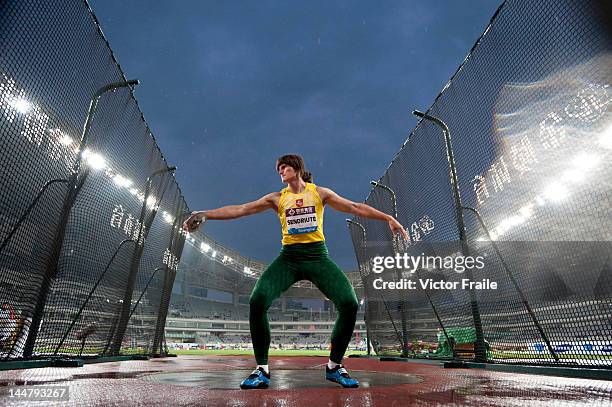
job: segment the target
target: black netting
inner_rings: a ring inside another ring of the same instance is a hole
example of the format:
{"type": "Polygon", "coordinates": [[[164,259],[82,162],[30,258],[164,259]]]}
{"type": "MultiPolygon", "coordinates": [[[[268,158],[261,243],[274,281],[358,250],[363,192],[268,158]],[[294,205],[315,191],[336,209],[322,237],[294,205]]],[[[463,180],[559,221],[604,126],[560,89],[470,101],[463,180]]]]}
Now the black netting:
{"type": "Polygon", "coordinates": [[[367,232],[352,224],[350,230],[369,299],[368,325],[373,344],[379,354],[401,354],[425,357],[464,357],[471,360],[612,367],[612,313],[611,240],[612,176],[612,123],[610,114],[611,30],[604,2],[563,1],[538,3],[516,0],[504,2],[466,59],[427,112],[429,116],[421,120],[365,202],[391,215],[395,198],[398,218],[410,235],[410,242],[393,244],[386,223],[354,218],[367,232]],[[445,256],[460,254],[485,257],[486,268],[460,273],[422,268],[415,272],[391,269],[382,274],[372,273],[373,257],[399,254],[445,256]],[[498,289],[458,289],[372,290],[375,278],[444,281],[461,283],[462,279],[496,281],[498,289]],[[449,127],[462,209],[458,217],[442,123],[436,123],[431,117],[440,119],[449,127]],[[460,216],[465,224],[465,237],[461,245],[460,216]]]}
{"type": "Polygon", "coordinates": [[[178,232],[187,209],[177,184],[146,123],[131,90],[89,7],[84,1],[5,1],[0,4],[0,165],[1,172],[0,227],[0,358],[5,359],[54,355],[96,355],[124,353],[158,353],[162,351],[163,333],[169,298],[184,239],[178,232]]]}

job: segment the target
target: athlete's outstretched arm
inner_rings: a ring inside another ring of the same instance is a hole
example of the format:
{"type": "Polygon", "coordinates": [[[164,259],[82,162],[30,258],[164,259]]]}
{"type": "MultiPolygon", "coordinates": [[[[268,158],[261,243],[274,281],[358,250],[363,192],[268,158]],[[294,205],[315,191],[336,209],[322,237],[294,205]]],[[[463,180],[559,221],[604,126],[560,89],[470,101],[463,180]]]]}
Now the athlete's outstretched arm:
{"type": "Polygon", "coordinates": [[[239,205],[230,205],[211,210],[197,211],[192,212],[191,216],[183,223],[183,231],[191,232],[197,229],[203,221],[208,219],[213,220],[224,220],[233,219],[258,213],[270,209],[274,209],[277,207],[280,194],[279,192],[274,192],[264,196],[257,200],[239,205]]]}
{"type": "Polygon", "coordinates": [[[329,188],[317,187],[320,196],[323,203],[327,204],[336,210],[362,217],[384,221],[387,221],[391,230],[394,235],[398,233],[402,235],[408,241],[408,236],[402,225],[392,216],[384,213],[364,203],[357,203],[340,196],[329,188]]]}

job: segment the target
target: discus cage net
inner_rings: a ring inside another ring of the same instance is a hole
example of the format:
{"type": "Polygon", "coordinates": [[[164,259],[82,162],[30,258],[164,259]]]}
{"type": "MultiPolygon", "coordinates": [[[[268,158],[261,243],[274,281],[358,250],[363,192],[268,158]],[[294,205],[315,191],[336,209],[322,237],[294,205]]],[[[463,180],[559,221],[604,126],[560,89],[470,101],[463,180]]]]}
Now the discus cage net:
{"type": "Polygon", "coordinates": [[[357,217],[350,220],[349,228],[368,300],[366,318],[374,350],[380,355],[433,358],[461,358],[471,361],[612,368],[612,227],[612,119],[609,111],[612,73],[610,7],[602,2],[539,2],[507,0],[498,9],[486,29],[426,113],[415,113],[421,118],[381,178],[374,183],[365,203],[397,217],[411,237],[407,242],[393,239],[386,224],[357,217]],[[406,268],[402,263],[375,273],[376,256],[483,257],[485,268],[459,272],[451,267],[406,268]],[[414,280],[416,289],[375,289],[384,281],[399,281],[414,280]],[[479,283],[487,279],[498,284],[496,289],[461,288],[463,279],[479,283]],[[458,283],[457,289],[421,288],[420,280],[458,283]]]}
{"type": "Polygon", "coordinates": [[[51,1],[2,1],[0,5],[0,361],[50,357],[95,357],[105,355],[163,353],[165,319],[173,283],[184,241],[179,229],[187,208],[173,174],[156,143],[132,93],[136,81],[127,81],[87,2],[67,0],[51,1]]]}

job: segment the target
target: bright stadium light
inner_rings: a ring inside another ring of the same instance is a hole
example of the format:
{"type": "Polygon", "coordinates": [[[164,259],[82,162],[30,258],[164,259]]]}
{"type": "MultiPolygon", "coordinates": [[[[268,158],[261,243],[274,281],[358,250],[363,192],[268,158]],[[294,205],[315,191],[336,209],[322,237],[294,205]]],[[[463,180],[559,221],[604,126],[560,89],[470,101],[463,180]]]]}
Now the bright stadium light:
{"type": "Polygon", "coordinates": [[[564,172],[562,178],[576,183],[584,180],[586,176],[585,172],[579,170],[571,169],[564,172]]]}
{"type": "Polygon", "coordinates": [[[558,202],[562,200],[568,196],[569,192],[565,186],[558,182],[554,182],[545,188],[543,192],[545,197],[549,200],[554,202],[558,202]]]}
{"type": "Polygon", "coordinates": [[[246,266],[244,268],[244,272],[247,274],[252,275],[252,271],[251,271],[250,267],[246,266]]]}
{"type": "Polygon", "coordinates": [[[151,195],[147,198],[147,206],[150,206],[148,207],[153,208],[156,204],[157,198],[155,196],[151,195]]]}
{"type": "Polygon", "coordinates": [[[102,155],[95,153],[88,149],[85,149],[82,154],[85,161],[92,169],[97,170],[103,170],[106,166],[106,161],[102,155]]]}
{"type": "Polygon", "coordinates": [[[138,190],[134,188],[130,188],[129,191],[131,194],[136,196],[137,194],[138,196],[138,190]]]}
{"type": "Polygon", "coordinates": [[[166,212],[164,211],[163,215],[163,219],[169,224],[172,224],[174,220],[172,216],[166,212]]]}
{"type": "Polygon", "coordinates": [[[31,110],[33,106],[30,102],[23,98],[15,98],[9,102],[10,106],[12,107],[20,113],[22,114],[26,114],[31,110]]]}
{"type": "Polygon", "coordinates": [[[598,163],[600,159],[597,155],[589,153],[584,152],[575,156],[571,163],[576,170],[588,171],[595,167],[598,163]]]}
{"type": "Polygon", "coordinates": [[[206,253],[210,250],[210,246],[206,243],[202,242],[200,245],[201,250],[206,253]]]}
{"type": "Polygon", "coordinates": [[[71,137],[67,135],[62,133],[62,135],[59,139],[59,143],[65,146],[68,146],[74,142],[74,141],[71,137]]]}
{"type": "Polygon", "coordinates": [[[211,255],[212,258],[215,258],[217,254],[216,250],[215,252],[214,250],[211,255]]]}
{"type": "Polygon", "coordinates": [[[599,137],[598,139],[598,143],[603,147],[608,149],[612,149],[612,122],[606,129],[599,137]]]}
{"type": "Polygon", "coordinates": [[[121,175],[118,174],[113,177],[113,181],[116,182],[114,183],[121,187],[129,187],[133,184],[132,180],[129,179],[124,177],[121,175]]]}
{"type": "Polygon", "coordinates": [[[525,219],[530,218],[533,214],[533,204],[529,204],[524,206],[519,210],[519,212],[525,219]]]}

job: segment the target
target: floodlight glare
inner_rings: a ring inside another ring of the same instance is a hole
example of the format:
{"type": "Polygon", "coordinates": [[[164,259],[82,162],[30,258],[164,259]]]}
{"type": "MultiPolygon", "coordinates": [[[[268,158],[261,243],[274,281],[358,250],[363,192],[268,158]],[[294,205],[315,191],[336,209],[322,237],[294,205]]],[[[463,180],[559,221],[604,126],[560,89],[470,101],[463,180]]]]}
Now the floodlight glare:
{"type": "Polygon", "coordinates": [[[15,98],[9,102],[10,105],[21,114],[27,114],[32,108],[32,104],[25,99],[23,98],[15,98]]]}
{"type": "Polygon", "coordinates": [[[251,269],[249,267],[245,266],[244,268],[244,272],[247,274],[252,274],[251,269]]]}
{"type": "Polygon", "coordinates": [[[207,252],[210,250],[210,246],[207,244],[203,242],[202,242],[200,246],[202,251],[207,252]]]}
{"type": "Polygon", "coordinates": [[[533,212],[533,204],[529,204],[522,207],[519,211],[522,216],[526,219],[532,216],[533,212]]]}
{"type": "Polygon", "coordinates": [[[129,179],[118,174],[116,175],[115,175],[113,179],[115,183],[116,184],[121,187],[127,187],[131,186],[133,182],[129,179]]]}
{"type": "Polygon", "coordinates": [[[584,171],[576,170],[568,170],[563,173],[563,174],[562,178],[574,182],[579,182],[585,179],[585,173],[584,171]]]}
{"type": "Polygon", "coordinates": [[[164,220],[169,224],[172,224],[174,220],[171,215],[164,211],[163,216],[164,220]]]}
{"type": "Polygon", "coordinates": [[[153,208],[155,205],[157,200],[155,196],[152,195],[147,198],[147,206],[150,206],[148,207],[153,208]]]}
{"type": "Polygon", "coordinates": [[[558,182],[553,183],[544,189],[544,196],[548,199],[554,202],[560,201],[567,197],[569,193],[565,186],[558,182]]]}
{"type": "Polygon", "coordinates": [[[65,146],[68,146],[74,142],[74,140],[69,136],[63,133],[59,140],[59,143],[65,146]]]}
{"type": "Polygon", "coordinates": [[[211,257],[214,258],[216,257],[217,253],[216,251],[213,251],[211,257]]]}
{"type": "Polygon", "coordinates": [[[574,168],[578,170],[587,171],[595,167],[598,163],[600,159],[597,155],[589,153],[584,152],[575,156],[575,157],[571,162],[574,168]]]}
{"type": "Polygon", "coordinates": [[[598,143],[603,147],[608,149],[612,149],[612,122],[599,137],[598,139],[598,143]]]}
{"type": "Polygon", "coordinates": [[[92,152],[88,149],[85,149],[82,154],[85,161],[92,169],[97,170],[103,170],[106,166],[106,160],[99,154],[92,152]]]}

